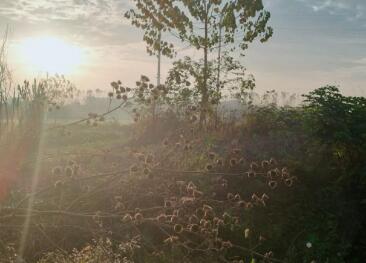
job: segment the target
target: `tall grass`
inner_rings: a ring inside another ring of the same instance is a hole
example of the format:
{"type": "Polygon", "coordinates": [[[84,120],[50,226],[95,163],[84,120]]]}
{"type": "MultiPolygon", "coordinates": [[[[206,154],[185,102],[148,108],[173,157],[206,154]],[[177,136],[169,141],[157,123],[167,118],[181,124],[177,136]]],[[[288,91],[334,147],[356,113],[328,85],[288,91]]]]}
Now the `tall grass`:
{"type": "Polygon", "coordinates": [[[0,47],[0,142],[14,142],[15,135],[19,135],[23,136],[32,132],[38,133],[42,124],[42,120],[47,110],[54,108],[58,109],[67,99],[72,98],[75,91],[74,85],[63,76],[58,75],[37,80],[35,79],[31,82],[25,81],[20,85],[14,85],[11,72],[7,62],[7,31],[0,47]]]}

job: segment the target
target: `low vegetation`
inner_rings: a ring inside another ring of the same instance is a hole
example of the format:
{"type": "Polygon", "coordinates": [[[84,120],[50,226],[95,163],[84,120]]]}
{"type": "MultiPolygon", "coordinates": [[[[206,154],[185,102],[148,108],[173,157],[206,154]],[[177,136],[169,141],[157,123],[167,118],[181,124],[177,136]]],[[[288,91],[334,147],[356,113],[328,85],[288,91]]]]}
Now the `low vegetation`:
{"type": "Polygon", "coordinates": [[[345,97],[334,87],[324,87],[306,95],[304,105],[295,107],[270,104],[244,106],[228,119],[215,118],[215,122],[208,122],[204,129],[199,129],[198,110],[193,104],[179,109],[177,115],[169,109],[161,110],[154,125],[149,121],[150,117],[143,109],[123,108],[136,116],[136,124],[119,124],[110,119],[102,120],[100,114],[92,114],[80,124],[51,127],[44,131],[31,151],[24,147],[27,136],[11,149],[7,148],[7,158],[2,159],[3,165],[16,165],[16,170],[1,168],[15,180],[1,182],[9,189],[2,189],[1,234],[3,262],[15,262],[19,251],[27,262],[272,262],[361,262],[364,255],[365,189],[364,170],[366,102],[364,98],[345,97]]]}

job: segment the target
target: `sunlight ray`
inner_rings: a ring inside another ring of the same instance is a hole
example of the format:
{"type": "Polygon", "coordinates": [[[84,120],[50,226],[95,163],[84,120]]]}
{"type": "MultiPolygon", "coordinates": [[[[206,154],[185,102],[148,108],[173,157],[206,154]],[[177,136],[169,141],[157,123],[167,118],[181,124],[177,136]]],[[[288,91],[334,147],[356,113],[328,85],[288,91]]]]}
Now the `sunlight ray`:
{"type": "MultiPolygon", "coordinates": [[[[45,111],[41,122],[39,142],[36,151],[36,157],[35,164],[32,176],[31,186],[30,193],[34,193],[36,190],[39,182],[40,168],[40,162],[44,147],[44,142],[45,138],[44,134],[46,131],[45,126],[46,124],[47,112],[45,111]]],[[[23,227],[22,228],[20,243],[17,256],[17,263],[23,263],[24,261],[23,257],[26,247],[28,240],[28,236],[31,220],[33,204],[34,204],[35,195],[31,194],[28,200],[26,211],[26,215],[23,227]]]]}

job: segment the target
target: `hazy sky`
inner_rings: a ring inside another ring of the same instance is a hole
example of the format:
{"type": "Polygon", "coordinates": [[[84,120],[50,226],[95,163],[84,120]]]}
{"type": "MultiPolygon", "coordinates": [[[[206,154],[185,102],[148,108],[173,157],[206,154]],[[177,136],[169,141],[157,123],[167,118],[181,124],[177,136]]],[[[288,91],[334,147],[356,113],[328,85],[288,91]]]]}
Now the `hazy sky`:
{"type": "MultiPolygon", "coordinates": [[[[266,7],[272,14],[270,24],[274,29],[274,36],[268,43],[262,44],[256,43],[251,46],[244,60],[247,70],[255,75],[258,89],[263,90],[277,89],[301,94],[326,84],[340,85],[343,91],[348,94],[366,96],[366,0],[264,0],[266,7]]],[[[124,20],[123,13],[130,4],[130,0],[0,0],[0,29],[3,33],[7,24],[10,28],[8,60],[17,81],[41,73],[33,72],[30,64],[25,61],[19,51],[19,46],[25,39],[41,37],[52,37],[59,38],[82,50],[84,60],[75,71],[67,76],[82,89],[107,89],[111,81],[120,79],[125,83],[131,85],[139,78],[140,74],[146,74],[153,79],[156,73],[155,58],[146,55],[141,31],[130,26],[128,21],[124,20]]],[[[189,49],[183,53],[199,58],[202,52],[189,49]]],[[[171,60],[164,59],[163,69],[165,73],[169,68],[171,60]]]]}

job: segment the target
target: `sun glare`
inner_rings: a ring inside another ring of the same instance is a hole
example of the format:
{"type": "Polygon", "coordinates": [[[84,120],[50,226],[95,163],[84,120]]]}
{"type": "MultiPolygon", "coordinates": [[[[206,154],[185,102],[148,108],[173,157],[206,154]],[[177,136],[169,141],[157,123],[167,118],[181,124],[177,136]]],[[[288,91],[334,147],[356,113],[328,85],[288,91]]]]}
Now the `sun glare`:
{"type": "Polygon", "coordinates": [[[28,71],[33,72],[55,74],[68,74],[75,73],[78,69],[85,61],[85,55],[83,49],[78,46],[60,39],[52,37],[39,37],[37,38],[30,38],[22,40],[19,46],[19,54],[21,59],[25,64],[28,71]]]}

